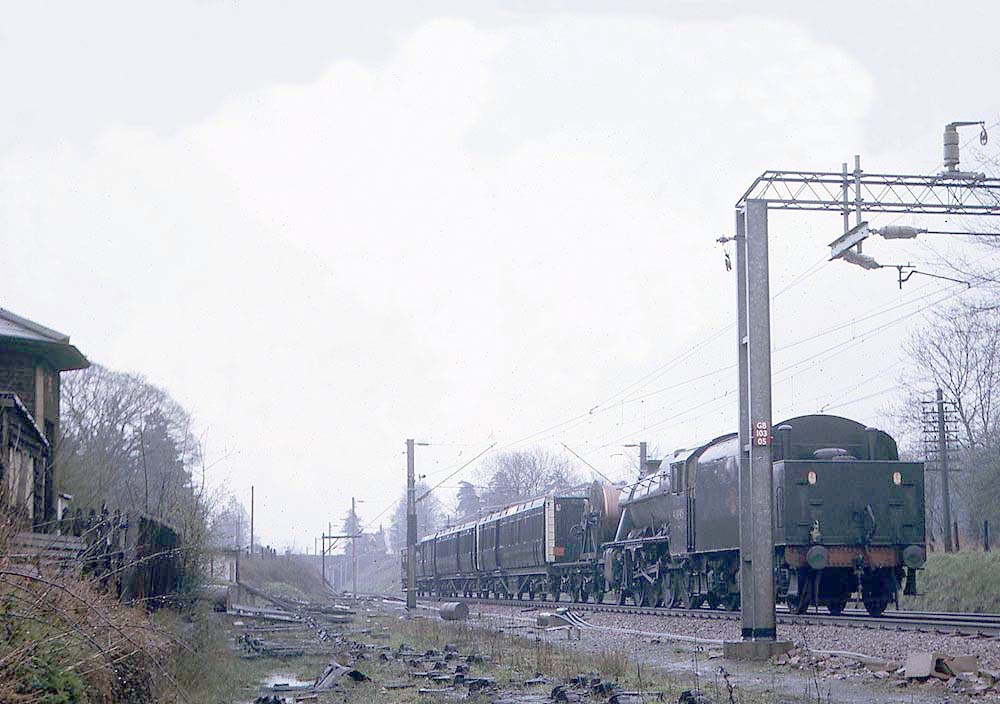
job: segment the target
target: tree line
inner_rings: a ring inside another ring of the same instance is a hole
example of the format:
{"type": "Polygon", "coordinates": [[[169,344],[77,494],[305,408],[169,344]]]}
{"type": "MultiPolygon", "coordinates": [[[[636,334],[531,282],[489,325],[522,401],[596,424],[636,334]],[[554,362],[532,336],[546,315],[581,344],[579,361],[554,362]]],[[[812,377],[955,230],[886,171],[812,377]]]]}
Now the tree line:
{"type": "Polygon", "coordinates": [[[140,375],[116,371],[95,363],[90,368],[64,375],[61,386],[61,435],[56,449],[61,491],[73,495],[72,505],[86,510],[106,508],[109,512],[142,513],[172,526],[183,535],[185,560],[196,560],[201,546],[231,547],[245,544],[250,521],[242,504],[224,490],[206,487],[206,469],[201,440],[195,433],[192,415],[164,390],[140,375]]]}

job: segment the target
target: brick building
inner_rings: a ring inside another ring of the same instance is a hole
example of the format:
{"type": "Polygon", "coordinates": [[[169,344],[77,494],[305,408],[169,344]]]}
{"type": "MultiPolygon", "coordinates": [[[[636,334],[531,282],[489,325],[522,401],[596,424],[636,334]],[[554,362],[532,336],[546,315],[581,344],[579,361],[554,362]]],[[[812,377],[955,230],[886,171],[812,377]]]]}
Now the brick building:
{"type": "Polygon", "coordinates": [[[13,392],[0,391],[0,495],[14,507],[18,522],[40,530],[45,519],[44,486],[45,472],[50,451],[48,443],[29,412],[13,392]]]}
{"type": "MultiPolygon", "coordinates": [[[[55,519],[57,470],[54,464],[55,449],[58,445],[59,433],[60,372],[87,368],[89,363],[82,353],[70,343],[70,337],[0,308],[0,391],[12,394],[40,432],[47,446],[46,459],[38,477],[32,483],[31,512],[35,525],[55,519]]],[[[3,450],[6,456],[0,456],[0,479],[12,461],[5,446],[3,450]]]]}

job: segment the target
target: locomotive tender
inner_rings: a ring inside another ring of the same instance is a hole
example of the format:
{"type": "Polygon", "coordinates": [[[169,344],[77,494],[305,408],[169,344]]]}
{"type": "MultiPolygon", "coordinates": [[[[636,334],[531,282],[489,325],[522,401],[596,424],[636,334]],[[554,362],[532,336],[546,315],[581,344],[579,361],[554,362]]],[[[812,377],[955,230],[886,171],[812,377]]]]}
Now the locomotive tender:
{"type": "MultiPolygon", "coordinates": [[[[660,460],[659,466],[616,494],[612,487],[595,483],[588,497],[544,497],[509,507],[478,520],[422,539],[416,548],[418,590],[424,594],[557,598],[567,592],[574,601],[603,600],[606,592],[614,592],[620,604],[627,599],[644,606],[739,609],[739,461],[737,436],[730,433],[690,449],[677,450],[660,460]]],[[[799,614],[815,603],[838,615],[856,593],[871,615],[879,615],[898,598],[899,588],[915,594],[916,572],[926,561],[925,543],[923,463],[899,461],[896,443],[888,434],[842,417],[809,415],[791,419],[777,427],[773,453],[773,506],[776,596],[799,614]]]]}

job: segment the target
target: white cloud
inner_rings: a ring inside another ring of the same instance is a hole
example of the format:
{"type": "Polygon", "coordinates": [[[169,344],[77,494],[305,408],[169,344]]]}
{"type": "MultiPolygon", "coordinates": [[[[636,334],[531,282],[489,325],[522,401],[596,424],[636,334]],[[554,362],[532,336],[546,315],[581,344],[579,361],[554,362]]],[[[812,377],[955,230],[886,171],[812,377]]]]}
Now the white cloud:
{"type": "MultiPolygon", "coordinates": [[[[266,539],[307,542],[317,527],[342,515],[350,494],[367,497],[369,517],[402,486],[401,442],[408,435],[475,443],[492,435],[504,443],[584,410],[691,344],[706,326],[729,315],[733,287],[713,238],[731,229],[732,205],[749,180],[767,166],[836,162],[861,142],[860,124],[874,91],[863,67],[789,23],[752,21],[702,22],[560,17],[489,30],[451,18],[429,22],[402,39],[393,57],[381,66],[336,62],[313,83],[276,86],[232,100],[204,121],[169,137],[116,127],[90,146],[14,152],[3,163],[2,217],[12,245],[11,308],[69,330],[88,355],[114,366],[143,371],[194,409],[214,445],[237,448],[227,467],[234,484],[255,483],[267,506],[258,520],[266,539]],[[32,262],[44,262],[51,282],[42,295],[32,262]]],[[[664,414],[664,397],[583,422],[567,439],[576,443],[613,438],[664,414]]],[[[814,238],[775,255],[776,280],[817,256],[814,238]]],[[[709,355],[693,359],[686,373],[729,363],[729,338],[709,355]]],[[[447,450],[427,449],[426,466],[453,461],[447,450]]]]}

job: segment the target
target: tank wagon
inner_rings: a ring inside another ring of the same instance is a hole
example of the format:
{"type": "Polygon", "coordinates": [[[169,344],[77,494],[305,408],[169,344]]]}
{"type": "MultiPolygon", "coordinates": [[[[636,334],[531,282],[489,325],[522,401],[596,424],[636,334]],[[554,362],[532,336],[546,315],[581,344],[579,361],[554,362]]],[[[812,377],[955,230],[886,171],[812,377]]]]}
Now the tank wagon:
{"type": "MultiPolygon", "coordinates": [[[[420,541],[415,548],[417,587],[421,594],[557,599],[567,593],[574,601],[603,600],[607,591],[642,606],[739,609],[739,459],[737,435],[729,434],[661,458],[658,468],[621,490],[594,482],[588,497],[543,497],[498,510],[475,522],[449,528],[420,541]]],[[[907,594],[916,592],[916,572],[926,561],[925,544],[923,463],[900,462],[895,441],[886,433],[842,417],[809,414],[786,421],[777,428],[773,451],[773,483],[776,596],[797,613],[819,604],[838,615],[856,593],[870,614],[879,616],[903,588],[907,594]]]]}

